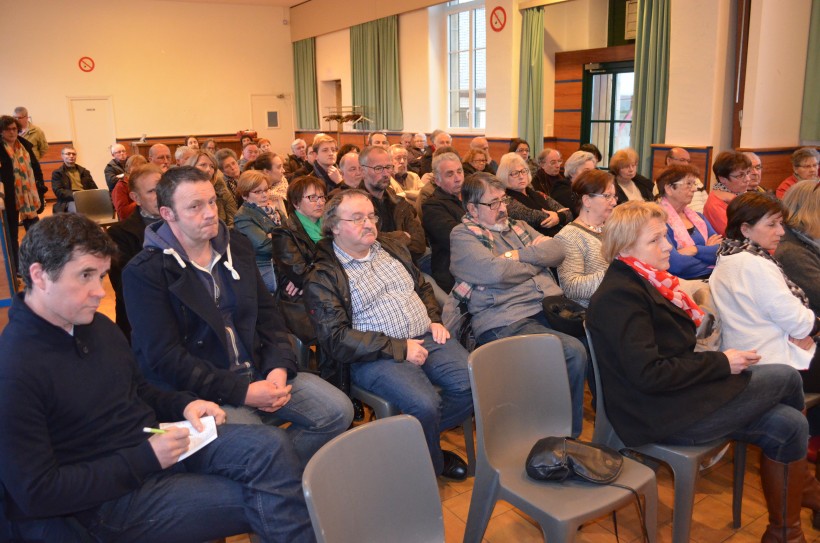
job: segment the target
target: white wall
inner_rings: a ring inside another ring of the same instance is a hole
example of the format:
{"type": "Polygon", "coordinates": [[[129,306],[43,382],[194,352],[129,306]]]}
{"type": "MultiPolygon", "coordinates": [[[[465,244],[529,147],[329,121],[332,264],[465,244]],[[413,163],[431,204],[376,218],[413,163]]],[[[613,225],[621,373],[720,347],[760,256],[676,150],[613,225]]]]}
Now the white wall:
{"type": "Polygon", "coordinates": [[[733,30],[736,14],[733,0],[673,0],[671,6],[670,66],[666,143],[693,146],[713,146],[716,153],[731,146],[732,104],[734,74],[735,34],[733,30]]]}
{"type": "MultiPolygon", "coordinates": [[[[319,86],[319,104],[320,130],[336,132],[336,122],[330,123],[321,120],[327,113],[326,107],[335,107],[336,103],[332,96],[322,91],[324,82],[340,80],[341,84],[342,106],[354,106],[352,99],[352,85],[350,55],[350,33],[349,28],[321,36],[316,37],[315,44],[317,81],[319,86]]],[[[345,125],[345,129],[351,129],[350,125],[345,125]]]]}
{"type": "Polygon", "coordinates": [[[607,47],[608,0],[574,0],[545,6],[544,22],[545,26],[544,53],[544,136],[554,135],[555,83],[555,53],[562,52],[607,47]]]}
{"type": "Polygon", "coordinates": [[[401,93],[404,131],[413,133],[429,131],[429,127],[436,124],[441,100],[438,92],[441,76],[437,55],[440,49],[436,44],[439,40],[430,38],[438,29],[438,20],[430,16],[427,9],[422,9],[400,15],[398,20],[399,38],[400,90],[401,93]]]}
{"type": "Polygon", "coordinates": [[[745,90],[743,125],[741,135],[741,147],[778,147],[798,145],[800,128],[812,0],[755,0],[752,4],[745,90]]]}
{"type": "MultiPolygon", "coordinates": [[[[8,54],[0,55],[0,73],[4,74],[0,91],[0,111],[10,113],[15,106],[25,105],[51,141],[72,139],[67,96],[113,96],[117,137],[185,135],[191,133],[232,133],[251,126],[251,94],[294,94],[293,73],[289,27],[282,24],[287,12],[281,8],[264,6],[146,0],[137,4],[120,0],[86,0],[75,2],[0,0],[0,13],[10,14],[23,25],[8,54]],[[76,64],[81,56],[93,57],[97,66],[92,73],[82,73],[76,64]]],[[[282,126],[282,141],[273,142],[275,149],[287,150],[294,126],[282,126]]]]}

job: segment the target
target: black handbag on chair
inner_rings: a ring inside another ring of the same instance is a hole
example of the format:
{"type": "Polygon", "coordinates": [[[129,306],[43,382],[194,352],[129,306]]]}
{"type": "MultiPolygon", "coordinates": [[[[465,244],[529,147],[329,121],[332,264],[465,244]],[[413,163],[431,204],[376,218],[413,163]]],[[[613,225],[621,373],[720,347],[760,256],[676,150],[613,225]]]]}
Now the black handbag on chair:
{"type": "Polygon", "coordinates": [[[564,295],[546,296],[542,302],[543,310],[544,314],[552,329],[565,334],[580,338],[586,337],[583,325],[586,309],[576,302],[568,298],[564,295]]]}
{"type": "Polygon", "coordinates": [[[623,456],[615,450],[608,447],[596,444],[583,442],[567,437],[547,437],[541,439],[534,445],[527,458],[526,469],[528,476],[536,480],[553,481],[562,481],[573,476],[589,482],[600,484],[608,484],[614,481],[619,475],[623,465],[623,456]]]}

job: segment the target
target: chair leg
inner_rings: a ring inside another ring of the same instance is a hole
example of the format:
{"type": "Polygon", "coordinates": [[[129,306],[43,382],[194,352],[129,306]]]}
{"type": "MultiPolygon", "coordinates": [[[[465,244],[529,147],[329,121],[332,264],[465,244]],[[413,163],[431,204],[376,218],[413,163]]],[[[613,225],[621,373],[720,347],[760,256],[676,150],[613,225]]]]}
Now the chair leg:
{"type": "Polygon", "coordinates": [[[673,536],[673,543],[689,543],[689,539],[693,509],[695,488],[696,481],[698,474],[698,466],[696,465],[688,469],[675,470],[675,466],[670,466],[673,472],[674,482],[673,536]]]}
{"type": "Polygon", "coordinates": [[[655,543],[657,540],[657,532],[658,524],[657,520],[658,500],[657,482],[653,480],[643,486],[642,488],[638,489],[643,498],[644,517],[649,543],[655,543]]]}
{"type": "Polygon", "coordinates": [[[465,443],[465,447],[467,455],[468,472],[468,476],[475,476],[476,467],[475,444],[473,438],[473,417],[471,414],[464,422],[462,426],[465,443]]]}
{"type": "Polygon", "coordinates": [[[747,444],[735,440],[734,445],[734,456],[733,460],[734,470],[733,497],[732,507],[733,521],[733,528],[738,529],[741,525],[741,513],[745,473],[747,444]]]}
{"type": "Polygon", "coordinates": [[[497,474],[486,465],[484,470],[479,468],[474,484],[463,543],[480,543],[482,540],[498,497],[499,487],[497,474]]]}

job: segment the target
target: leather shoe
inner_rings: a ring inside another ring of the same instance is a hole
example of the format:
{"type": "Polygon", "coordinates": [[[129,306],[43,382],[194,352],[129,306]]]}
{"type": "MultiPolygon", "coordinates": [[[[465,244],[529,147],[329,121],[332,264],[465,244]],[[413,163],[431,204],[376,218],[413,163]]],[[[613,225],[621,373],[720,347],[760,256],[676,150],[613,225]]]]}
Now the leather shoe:
{"type": "Polygon", "coordinates": [[[357,399],[353,399],[352,402],[354,410],[354,421],[359,422],[364,419],[364,409],[363,405],[361,401],[357,399]]]}
{"type": "Polygon", "coordinates": [[[463,480],[467,478],[467,464],[458,455],[450,451],[442,451],[443,455],[443,469],[441,475],[443,477],[456,480],[463,480]]]}

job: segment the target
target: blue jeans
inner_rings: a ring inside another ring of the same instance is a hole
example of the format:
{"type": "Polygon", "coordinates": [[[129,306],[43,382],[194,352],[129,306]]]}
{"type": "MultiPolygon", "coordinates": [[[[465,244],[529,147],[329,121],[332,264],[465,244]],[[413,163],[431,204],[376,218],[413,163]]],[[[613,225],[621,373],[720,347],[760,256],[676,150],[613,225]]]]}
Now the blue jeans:
{"type": "Polygon", "coordinates": [[[480,345],[499,339],[521,335],[536,334],[551,334],[556,336],[561,342],[567,369],[572,405],[572,437],[577,437],[581,434],[583,423],[584,382],[587,363],[587,352],[582,342],[576,338],[551,329],[547,320],[542,312],[534,316],[517,321],[505,326],[491,329],[481,333],[477,340],[480,345]]]}
{"type": "MultiPolygon", "coordinates": [[[[296,453],[282,430],[274,427],[223,425],[218,428],[218,439],[184,461],[150,476],[135,490],[121,497],[105,502],[94,511],[81,515],[90,534],[99,541],[204,541],[250,531],[258,535],[262,541],[310,542],[315,540],[302,492],[301,481],[302,472],[296,453]]],[[[43,534],[61,538],[44,540],[74,541],[50,520],[17,523],[17,528],[24,540],[34,539],[43,534]]]]}
{"type": "Polygon", "coordinates": [[[256,263],[264,283],[270,293],[275,293],[277,288],[276,276],[272,261],[265,262],[257,261],[256,263]]]}
{"type": "MultiPolygon", "coordinates": [[[[351,401],[342,391],[315,375],[303,371],[287,383],[292,386],[290,402],[273,413],[263,412],[251,407],[223,405],[228,421],[233,424],[279,424],[290,421],[290,426],[285,430],[304,466],[314,453],[326,443],[348,429],[353,419],[353,409],[351,401]]],[[[249,382],[262,379],[261,374],[249,374],[249,382]]]]}
{"type": "Polygon", "coordinates": [[[807,452],[808,432],[808,422],[801,412],[804,406],[802,380],[795,369],[782,364],[751,366],[747,371],[752,375],[749,383],[744,390],[709,416],[664,441],[674,445],[696,445],[723,438],[734,439],[759,446],[767,457],[778,462],[787,463],[804,458],[807,452]]]}
{"type": "Polygon", "coordinates": [[[401,412],[416,417],[421,423],[436,473],[441,474],[443,467],[443,458],[440,446],[440,435],[442,431],[459,425],[472,413],[473,408],[467,363],[468,352],[452,337],[443,344],[434,343],[431,332],[417,338],[423,340],[423,347],[429,352],[425,363],[419,366],[409,362],[386,359],[351,364],[350,370],[352,382],[363,389],[382,397],[396,405],[401,412]],[[437,385],[441,390],[440,397],[433,385],[437,385]]]}

